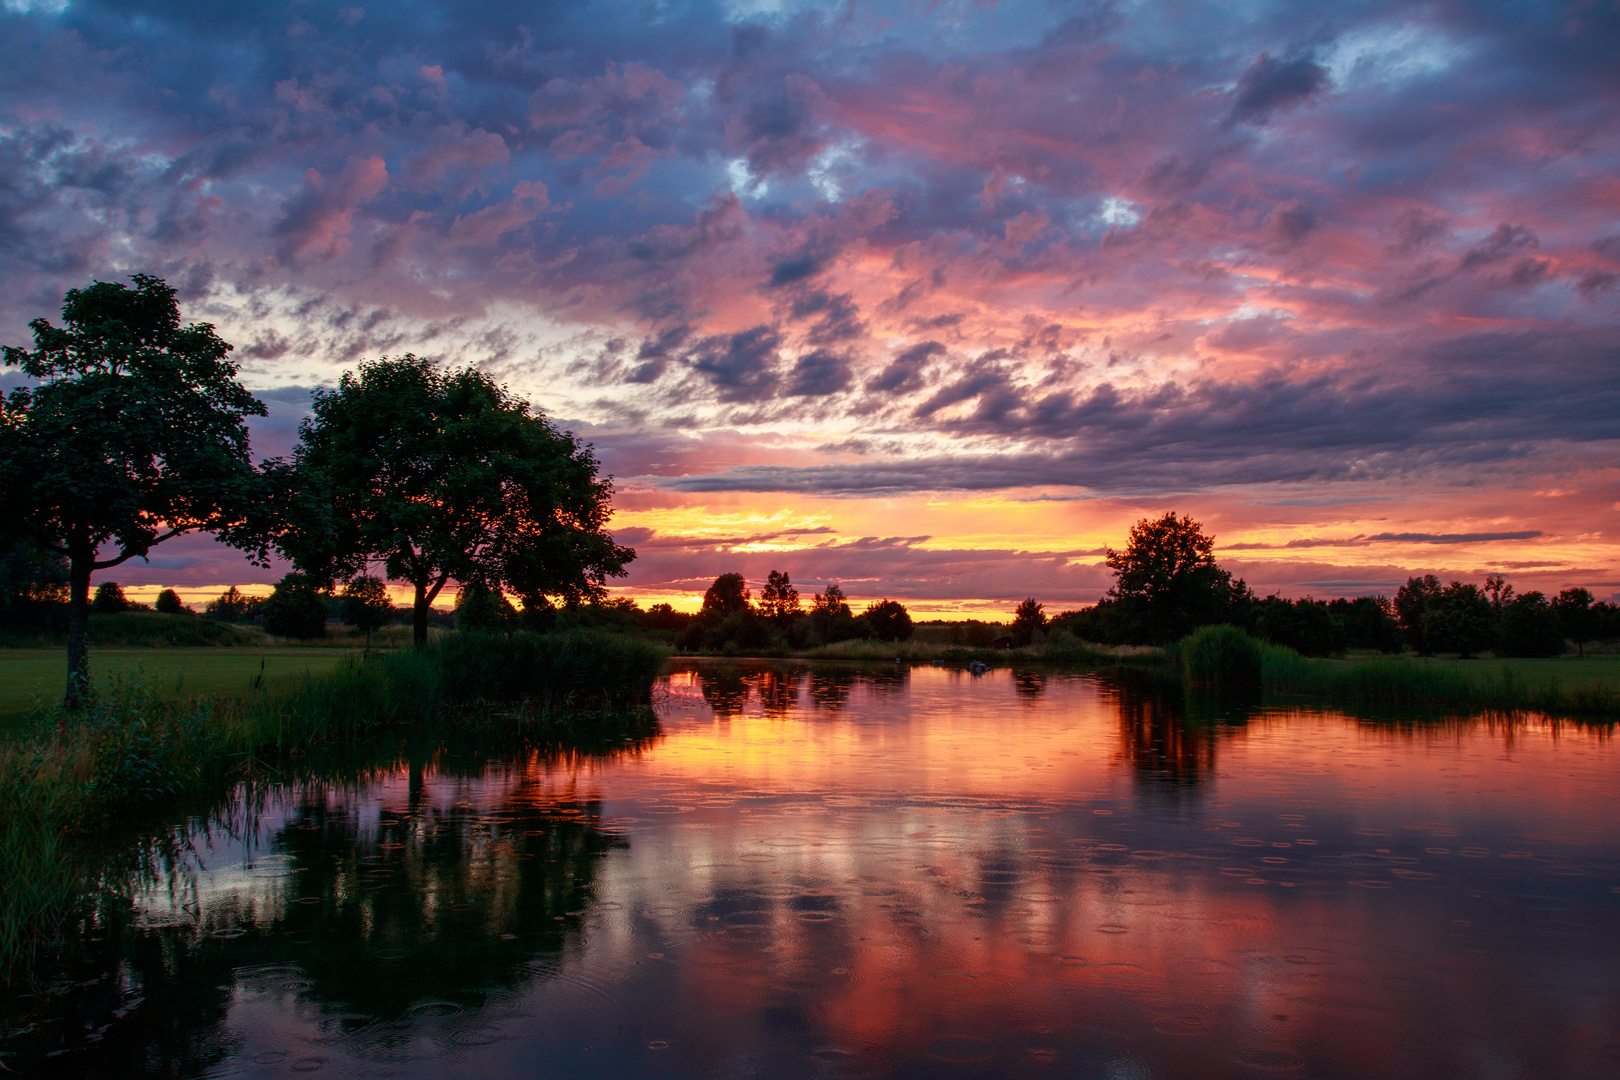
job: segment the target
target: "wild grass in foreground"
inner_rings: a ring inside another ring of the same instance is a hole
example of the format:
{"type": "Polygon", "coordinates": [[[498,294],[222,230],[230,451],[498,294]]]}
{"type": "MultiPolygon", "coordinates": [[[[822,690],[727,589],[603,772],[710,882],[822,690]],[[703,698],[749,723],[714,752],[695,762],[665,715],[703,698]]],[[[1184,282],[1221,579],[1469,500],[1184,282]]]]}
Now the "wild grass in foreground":
{"type": "Polygon", "coordinates": [[[1234,626],[1208,626],[1182,639],[1175,651],[1185,676],[1194,684],[1227,686],[1258,685],[1267,692],[1326,698],[1346,702],[1443,707],[1507,712],[1528,711],[1607,717],[1620,716],[1620,691],[1601,683],[1567,681],[1554,676],[1527,679],[1511,665],[1482,661],[1445,663],[1401,656],[1383,656],[1352,661],[1303,657],[1294,650],[1254,640],[1234,626]]]}
{"type": "Polygon", "coordinates": [[[79,711],[50,708],[36,713],[27,735],[0,744],[0,925],[0,974],[26,970],[94,889],[85,844],[112,824],[186,800],[221,796],[240,782],[289,775],[296,761],[317,749],[348,747],[385,732],[525,731],[558,743],[590,743],[602,734],[645,734],[657,728],[649,706],[651,688],[665,655],[659,647],[639,639],[584,631],[552,635],[449,634],[426,650],[354,659],[333,673],[306,678],[291,689],[207,702],[169,700],[153,683],[122,676],[79,711]]]}

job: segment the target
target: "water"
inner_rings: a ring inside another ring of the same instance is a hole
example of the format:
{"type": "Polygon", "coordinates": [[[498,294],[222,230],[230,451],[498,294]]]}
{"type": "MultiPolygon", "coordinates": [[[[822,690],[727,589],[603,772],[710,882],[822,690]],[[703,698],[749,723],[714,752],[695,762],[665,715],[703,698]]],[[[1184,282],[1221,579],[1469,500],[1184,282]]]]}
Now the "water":
{"type": "Polygon", "coordinates": [[[603,757],[445,753],[342,783],[305,784],[181,831],[192,849],[135,894],[127,927],[106,927],[102,967],[32,1005],[35,1028],[9,1040],[7,1064],[26,1075],[522,1077],[1582,1077],[1620,1076],[1620,756],[1604,731],[1545,721],[1358,720],[1339,713],[1187,704],[1180,689],[1032,672],[698,663],[675,672],[660,696],[661,737],[603,757]]]}

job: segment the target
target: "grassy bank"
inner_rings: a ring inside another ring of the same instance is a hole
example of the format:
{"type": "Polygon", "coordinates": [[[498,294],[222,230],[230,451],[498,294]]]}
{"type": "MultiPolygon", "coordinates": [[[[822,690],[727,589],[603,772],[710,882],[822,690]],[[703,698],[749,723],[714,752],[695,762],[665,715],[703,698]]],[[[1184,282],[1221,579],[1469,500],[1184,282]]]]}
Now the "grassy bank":
{"type": "Polygon", "coordinates": [[[1258,685],[1267,692],[1329,699],[1344,702],[1504,711],[1542,711],[1556,714],[1620,717],[1620,664],[1609,658],[1530,660],[1508,659],[1463,660],[1399,656],[1368,656],[1349,659],[1307,658],[1290,649],[1261,642],[1230,626],[1205,627],[1184,639],[1174,651],[1187,679],[1197,685],[1258,685]]]}
{"type": "Polygon", "coordinates": [[[304,676],[284,686],[206,700],[176,698],[154,680],[114,676],[83,710],[41,709],[30,718],[27,732],[0,745],[0,912],[0,973],[29,965],[91,889],[85,845],[113,824],[192,800],[219,797],[244,780],[284,777],[315,750],[346,748],[388,732],[522,730],[566,742],[645,733],[657,727],[648,706],[650,690],[664,658],[663,649],[638,639],[588,632],[549,635],[446,635],[427,650],[348,658],[332,671],[304,676]]]}
{"type": "MultiPolygon", "coordinates": [[[[245,697],[254,691],[256,679],[260,689],[281,690],[309,675],[325,675],[350,662],[356,649],[313,649],[284,646],[250,646],[233,648],[97,649],[91,652],[91,671],[96,684],[105,691],[115,679],[132,677],[155,683],[168,699],[245,697]]],[[[32,710],[55,702],[63,692],[66,668],[65,655],[61,649],[0,649],[0,737],[13,728],[32,710]]]]}

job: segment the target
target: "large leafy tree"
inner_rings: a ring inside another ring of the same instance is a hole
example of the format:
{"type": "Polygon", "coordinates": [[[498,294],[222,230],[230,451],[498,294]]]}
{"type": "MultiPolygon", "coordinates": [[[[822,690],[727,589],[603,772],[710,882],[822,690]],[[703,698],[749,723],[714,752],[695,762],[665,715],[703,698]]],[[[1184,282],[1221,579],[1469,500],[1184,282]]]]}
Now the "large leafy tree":
{"type": "Polygon", "coordinates": [[[79,703],[88,680],[86,637],[91,574],[146,554],[160,542],[196,529],[233,536],[258,495],[258,478],[250,462],[245,417],[266,411],[236,380],[237,367],[227,359],[232,348],[206,323],[182,325],[174,290],[155,277],[137,273],[131,284],[100,282],[66,293],[60,328],[41,318],[32,323],[35,348],[5,347],[5,364],[19,368],[36,383],[14,391],[0,406],[0,475],[4,475],[8,526],[69,561],[68,705],[79,703]]]}
{"type": "Polygon", "coordinates": [[[1143,519],[1132,526],[1125,550],[1107,550],[1106,563],[1118,576],[1109,594],[1125,624],[1123,637],[1146,643],[1173,642],[1200,626],[1227,621],[1233,605],[1248,594],[1245,586],[1216,564],[1213,554],[1214,539],[1204,534],[1198,521],[1171,512],[1158,519],[1143,519]]]}
{"type": "Polygon", "coordinates": [[[317,391],[292,460],[270,466],[294,493],[288,505],[278,508],[268,541],[312,577],[328,582],[363,571],[369,560],[381,560],[388,577],[414,586],[414,642],[425,645],[430,606],[448,581],[514,592],[528,608],[546,608],[554,597],[569,605],[605,596],[605,578],[623,575],[634,550],[614,544],[604,527],[611,513],[612,480],[601,476],[592,450],[475,369],[446,370],[410,354],[363,363],[331,391],[317,391]]]}

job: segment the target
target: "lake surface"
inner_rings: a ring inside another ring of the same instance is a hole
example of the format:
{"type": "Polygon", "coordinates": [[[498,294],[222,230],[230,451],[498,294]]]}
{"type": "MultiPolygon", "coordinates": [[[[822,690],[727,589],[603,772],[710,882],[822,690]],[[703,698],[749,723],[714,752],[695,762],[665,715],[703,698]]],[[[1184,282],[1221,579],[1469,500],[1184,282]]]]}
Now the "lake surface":
{"type": "Polygon", "coordinates": [[[828,1078],[861,1077],[1600,1077],[1620,1075],[1620,756],[1607,730],[1543,721],[1357,719],[1338,713],[1189,703],[1179,687],[1052,673],[697,662],[680,667],[657,693],[662,735],[602,756],[441,752],[325,784],[302,784],[182,831],[191,850],[134,895],[131,926],[108,928],[104,969],[36,1007],[36,1029],[10,1041],[8,1064],[25,1075],[828,1078]]]}

